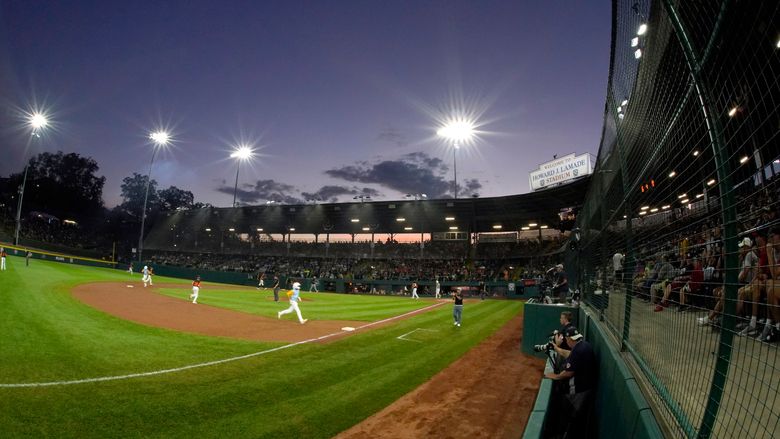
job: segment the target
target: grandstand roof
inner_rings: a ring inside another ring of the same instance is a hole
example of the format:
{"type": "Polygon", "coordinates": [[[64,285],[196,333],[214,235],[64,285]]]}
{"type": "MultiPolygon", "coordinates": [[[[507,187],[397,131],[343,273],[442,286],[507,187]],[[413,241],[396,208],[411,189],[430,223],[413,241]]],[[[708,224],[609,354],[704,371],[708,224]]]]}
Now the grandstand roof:
{"type": "Polygon", "coordinates": [[[564,208],[581,206],[590,178],[586,177],[565,185],[527,194],[500,197],[453,199],[386,201],[294,205],[266,205],[231,208],[208,208],[170,213],[156,224],[149,237],[151,239],[157,230],[165,234],[175,225],[177,229],[226,231],[232,228],[235,233],[254,233],[258,231],[275,234],[288,233],[293,229],[295,234],[350,233],[424,233],[453,231],[452,227],[458,227],[457,231],[495,232],[494,225],[502,225],[502,231],[519,230],[530,223],[548,225],[550,229],[557,228],[559,223],[558,213],[564,208]]]}

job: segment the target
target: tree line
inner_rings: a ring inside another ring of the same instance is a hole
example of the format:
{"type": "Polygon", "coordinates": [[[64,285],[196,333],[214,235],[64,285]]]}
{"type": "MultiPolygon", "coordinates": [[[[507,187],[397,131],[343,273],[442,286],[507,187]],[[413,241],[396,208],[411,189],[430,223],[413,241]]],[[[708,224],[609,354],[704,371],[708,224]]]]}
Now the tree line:
{"type": "MultiPolygon", "coordinates": [[[[132,244],[133,232],[136,240],[143,207],[147,181],[149,185],[149,194],[147,204],[147,224],[151,226],[158,214],[175,210],[208,207],[208,204],[195,202],[193,193],[175,186],[159,189],[156,181],[138,173],[123,178],[121,188],[122,203],[110,209],[104,207],[103,190],[106,178],[98,175],[99,165],[93,158],[81,156],[77,153],[65,153],[59,151],[55,153],[46,152],[38,154],[29,160],[22,212],[24,219],[32,212],[40,212],[57,218],[74,220],[82,230],[104,235],[111,242],[132,244]]],[[[2,225],[6,233],[10,233],[15,220],[19,191],[24,175],[24,170],[4,178],[0,177],[0,214],[3,218],[2,225]]]]}

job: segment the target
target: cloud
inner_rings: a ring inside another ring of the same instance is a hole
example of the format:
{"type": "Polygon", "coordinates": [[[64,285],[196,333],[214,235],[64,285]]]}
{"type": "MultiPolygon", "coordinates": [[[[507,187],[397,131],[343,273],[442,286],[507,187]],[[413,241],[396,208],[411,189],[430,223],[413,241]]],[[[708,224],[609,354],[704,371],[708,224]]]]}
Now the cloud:
{"type": "Polygon", "coordinates": [[[389,142],[394,144],[399,147],[406,147],[409,143],[408,139],[398,130],[392,127],[388,127],[381,131],[378,135],[376,139],[389,142]]]}
{"type": "MultiPolygon", "coordinates": [[[[259,180],[254,184],[243,184],[237,191],[237,200],[244,203],[255,203],[262,200],[269,200],[286,204],[300,204],[304,201],[292,194],[298,191],[294,186],[268,179],[264,180],[259,180]]],[[[216,191],[232,195],[234,192],[235,188],[223,184],[216,189],[216,191]]]]}
{"type": "MultiPolygon", "coordinates": [[[[429,156],[422,151],[406,154],[397,160],[389,160],[379,161],[372,164],[363,162],[324,171],[331,177],[347,181],[371,184],[375,184],[404,193],[425,193],[430,198],[445,198],[451,196],[452,184],[447,174],[448,168],[441,159],[429,156]]],[[[470,179],[465,183],[468,190],[472,191],[483,187],[477,179],[470,179]]]]}
{"type": "Polygon", "coordinates": [[[337,202],[340,196],[349,195],[355,196],[360,195],[374,197],[381,195],[380,192],[375,189],[366,187],[361,188],[355,187],[349,188],[349,187],[334,185],[327,185],[322,187],[317,191],[313,193],[306,192],[302,192],[301,195],[305,200],[319,200],[329,202],[337,202]]]}

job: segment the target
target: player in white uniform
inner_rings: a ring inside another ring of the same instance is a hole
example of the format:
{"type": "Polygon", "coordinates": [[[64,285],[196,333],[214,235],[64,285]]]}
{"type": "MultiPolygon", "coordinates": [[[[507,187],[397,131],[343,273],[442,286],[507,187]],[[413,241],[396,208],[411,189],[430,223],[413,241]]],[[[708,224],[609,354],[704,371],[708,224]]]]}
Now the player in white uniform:
{"type": "Polygon", "coordinates": [[[133,267],[132,263],[130,263],[128,269],[128,271],[131,277],[133,274],[133,267]]]}
{"type": "Polygon", "coordinates": [[[291,313],[294,311],[296,312],[299,322],[302,324],[306,323],[309,319],[303,319],[299,308],[298,303],[300,301],[300,297],[299,297],[301,285],[299,282],[294,282],[292,286],[293,293],[290,299],[290,306],[285,310],[281,311],[277,313],[277,318],[279,318],[285,314],[291,313]]]}
{"type": "Polygon", "coordinates": [[[201,281],[200,280],[200,276],[196,276],[196,278],[193,282],[192,287],[192,294],[189,296],[192,301],[193,304],[197,304],[197,302],[199,291],[201,281]]]}
{"type": "Polygon", "coordinates": [[[439,281],[438,278],[437,278],[435,282],[435,298],[439,299],[440,297],[441,299],[441,286],[439,281]]]}
{"type": "Polygon", "coordinates": [[[148,266],[144,266],[142,270],[142,280],[145,288],[147,285],[151,283],[151,278],[150,271],[148,266]]]}
{"type": "Polygon", "coordinates": [[[5,248],[0,248],[0,270],[6,270],[6,253],[4,249],[5,248]]]}
{"type": "Polygon", "coordinates": [[[419,299],[419,295],[417,294],[417,290],[418,286],[416,282],[413,282],[412,285],[412,298],[414,298],[419,299]]]}

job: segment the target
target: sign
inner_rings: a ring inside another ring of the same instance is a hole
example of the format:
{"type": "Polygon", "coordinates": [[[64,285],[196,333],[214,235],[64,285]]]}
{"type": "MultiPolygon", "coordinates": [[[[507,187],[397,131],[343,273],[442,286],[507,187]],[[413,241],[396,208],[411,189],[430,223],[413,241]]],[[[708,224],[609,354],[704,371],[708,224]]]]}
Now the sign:
{"type": "Polygon", "coordinates": [[[487,232],[483,232],[478,234],[478,241],[483,243],[494,242],[492,243],[501,242],[511,242],[509,243],[517,242],[518,238],[517,232],[501,232],[495,233],[487,232]]]}
{"type": "Polygon", "coordinates": [[[561,158],[540,165],[539,169],[532,171],[529,175],[530,186],[532,190],[539,190],[547,187],[564,183],[574,179],[588,175],[592,172],[589,153],[578,156],[572,153],[561,158]]]}

